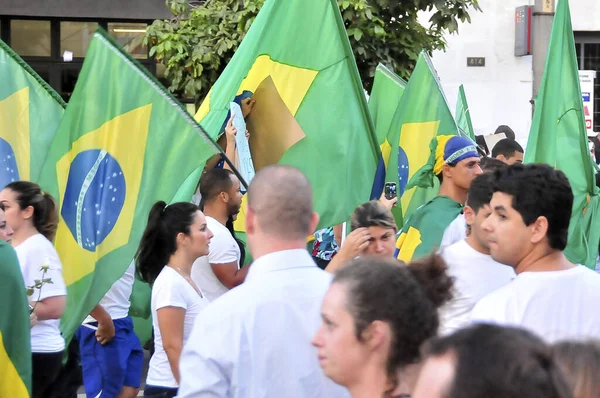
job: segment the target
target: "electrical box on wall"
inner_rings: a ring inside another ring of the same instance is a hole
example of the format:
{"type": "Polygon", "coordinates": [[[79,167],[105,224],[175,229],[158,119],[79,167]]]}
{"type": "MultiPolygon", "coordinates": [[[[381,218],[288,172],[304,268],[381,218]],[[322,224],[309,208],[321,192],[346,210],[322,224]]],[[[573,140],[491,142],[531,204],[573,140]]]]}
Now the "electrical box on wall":
{"type": "Polygon", "coordinates": [[[532,54],[532,16],[533,6],[523,6],[515,8],[515,48],[514,52],[516,57],[524,56],[532,54]]]}

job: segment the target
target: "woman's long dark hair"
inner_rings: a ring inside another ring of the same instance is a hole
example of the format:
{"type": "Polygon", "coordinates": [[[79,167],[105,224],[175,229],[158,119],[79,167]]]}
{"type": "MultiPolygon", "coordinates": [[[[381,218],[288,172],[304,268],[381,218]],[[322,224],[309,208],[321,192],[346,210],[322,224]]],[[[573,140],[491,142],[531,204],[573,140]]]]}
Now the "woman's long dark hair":
{"type": "Polygon", "coordinates": [[[5,189],[9,189],[17,194],[16,200],[21,210],[25,209],[30,206],[33,208],[33,224],[37,231],[51,241],[53,241],[57,230],[58,220],[58,216],[57,207],[54,199],[50,194],[43,192],[38,184],[28,181],[15,181],[6,185],[5,189]]]}
{"type": "Polygon", "coordinates": [[[146,228],[141,239],[139,247],[135,256],[136,267],[137,273],[139,278],[150,284],[154,282],[168,261],[170,257],[177,249],[176,237],[179,233],[183,233],[187,235],[190,233],[190,227],[194,222],[194,218],[196,213],[200,208],[194,204],[185,202],[180,202],[168,205],[163,201],[159,201],[154,204],[150,211],[146,228]]]}

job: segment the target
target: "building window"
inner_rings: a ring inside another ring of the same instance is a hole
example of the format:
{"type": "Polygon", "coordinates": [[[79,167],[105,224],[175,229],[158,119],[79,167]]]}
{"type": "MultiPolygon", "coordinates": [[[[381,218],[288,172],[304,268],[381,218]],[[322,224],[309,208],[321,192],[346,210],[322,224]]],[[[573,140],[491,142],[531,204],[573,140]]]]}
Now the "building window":
{"type": "Polygon", "coordinates": [[[98,24],[94,22],[80,22],[60,21],[60,53],[63,57],[66,51],[72,53],[72,57],[81,58],[85,57],[89,45],[98,26],[98,24]]]}
{"type": "Polygon", "coordinates": [[[587,70],[596,71],[597,75],[594,84],[594,120],[593,131],[600,132],[600,32],[575,32],[576,42],[576,49],[578,60],[578,66],[580,70],[587,70]]]}
{"type": "Polygon", "coordinates": [[[109,22],[107,27],[110,35],[114,37],[117,42],[130,54],[135,58],[138,59],[144,60],[148,58],[148,51],[147,47],[143,45],[143,38],[148,24],[142,23],[111,23],[109,22]]]}
{"type": "Polygon", "coordinates": [[[50,21],[32,20],[12,20],[10,23],[10,32],[11,46],[15,52],[22,56],[43,57],[51,57],[51,25],[50,21]]]}

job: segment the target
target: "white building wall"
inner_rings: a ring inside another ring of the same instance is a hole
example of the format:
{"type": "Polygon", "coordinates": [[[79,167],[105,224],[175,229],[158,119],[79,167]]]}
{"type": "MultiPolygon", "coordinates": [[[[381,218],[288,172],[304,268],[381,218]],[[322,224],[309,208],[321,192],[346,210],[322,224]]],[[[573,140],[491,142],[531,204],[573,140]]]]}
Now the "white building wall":
{"type": "MultiPolygon", "coordinates": [[[[447,36],[448,45],[445,52],[439,51],[434,53],[432,58],[447,96],[451,109],[454,110],[459,86],[464,85],[473,124],[476,134],[492,134],[500,124],[509,125],[515,132],[518,141],[525,146],[531,123],[532,111],[531,103],[533,78],[532,65],[532,56],[514,57],[515,8],[526,5],[533,5],[534,0],[479,0],[482,12],[471,12],[472,23],[460,24],[459,33],[447,36]],[[467,57],[486,57],[485,67],[467,67],[467,57]]],[[[574,30],[600,31],[600,0],[570,0],[574,30]]]]}

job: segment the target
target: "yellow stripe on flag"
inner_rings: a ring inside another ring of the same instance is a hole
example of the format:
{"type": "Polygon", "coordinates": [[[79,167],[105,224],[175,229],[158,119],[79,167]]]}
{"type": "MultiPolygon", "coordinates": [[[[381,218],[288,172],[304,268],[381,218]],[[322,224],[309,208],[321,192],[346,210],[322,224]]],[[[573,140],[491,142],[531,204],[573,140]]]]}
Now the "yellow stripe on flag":
{"type": "MultiPolygon", "coordinates": [[[[407,182],[409,181],[417,171],[427,163],[430,155],[429,146],[431,139],[437,135],[440,121],[432,121],[434,122],[412,123],[406,123],[402,125],[399,144],[406,154],[408,158],[409,169],[410,171],[407,182]]],[[[408,208],[416,188],[412,188],[404,193],[401,198],[402,214],[407,214],[408,208]]]]}
{"type": "Polygon", "coordinates": [[[58,185],[62,204],[64,202],[68,179],[71,169],[71,164],[77,155],[87,150],[103,150],[116,159],[121,167],[126,183],[125,201],[119,216],[107,237],[92,251],[85,249],[70,230],[62,216],[58,228],[55,246],[60,255],[64,265],[63,276],[66,284],[70,285],[93,272],[96,262],[105,255],[128,243],[131,231],[142,178],[148,131],[152,109],[152,105],[146,105],[120,115],[105,123],[96,130],[86,134],[73,143],[71,151],[64,155],[57,164],[58,185]]]}
{"type": "Polygon", "coordinates": [[[29,398],[29,394],[26,386],[7,353],[3,339],[2,333],[0,330],[0,397],[5,398],[29,398]]]}

